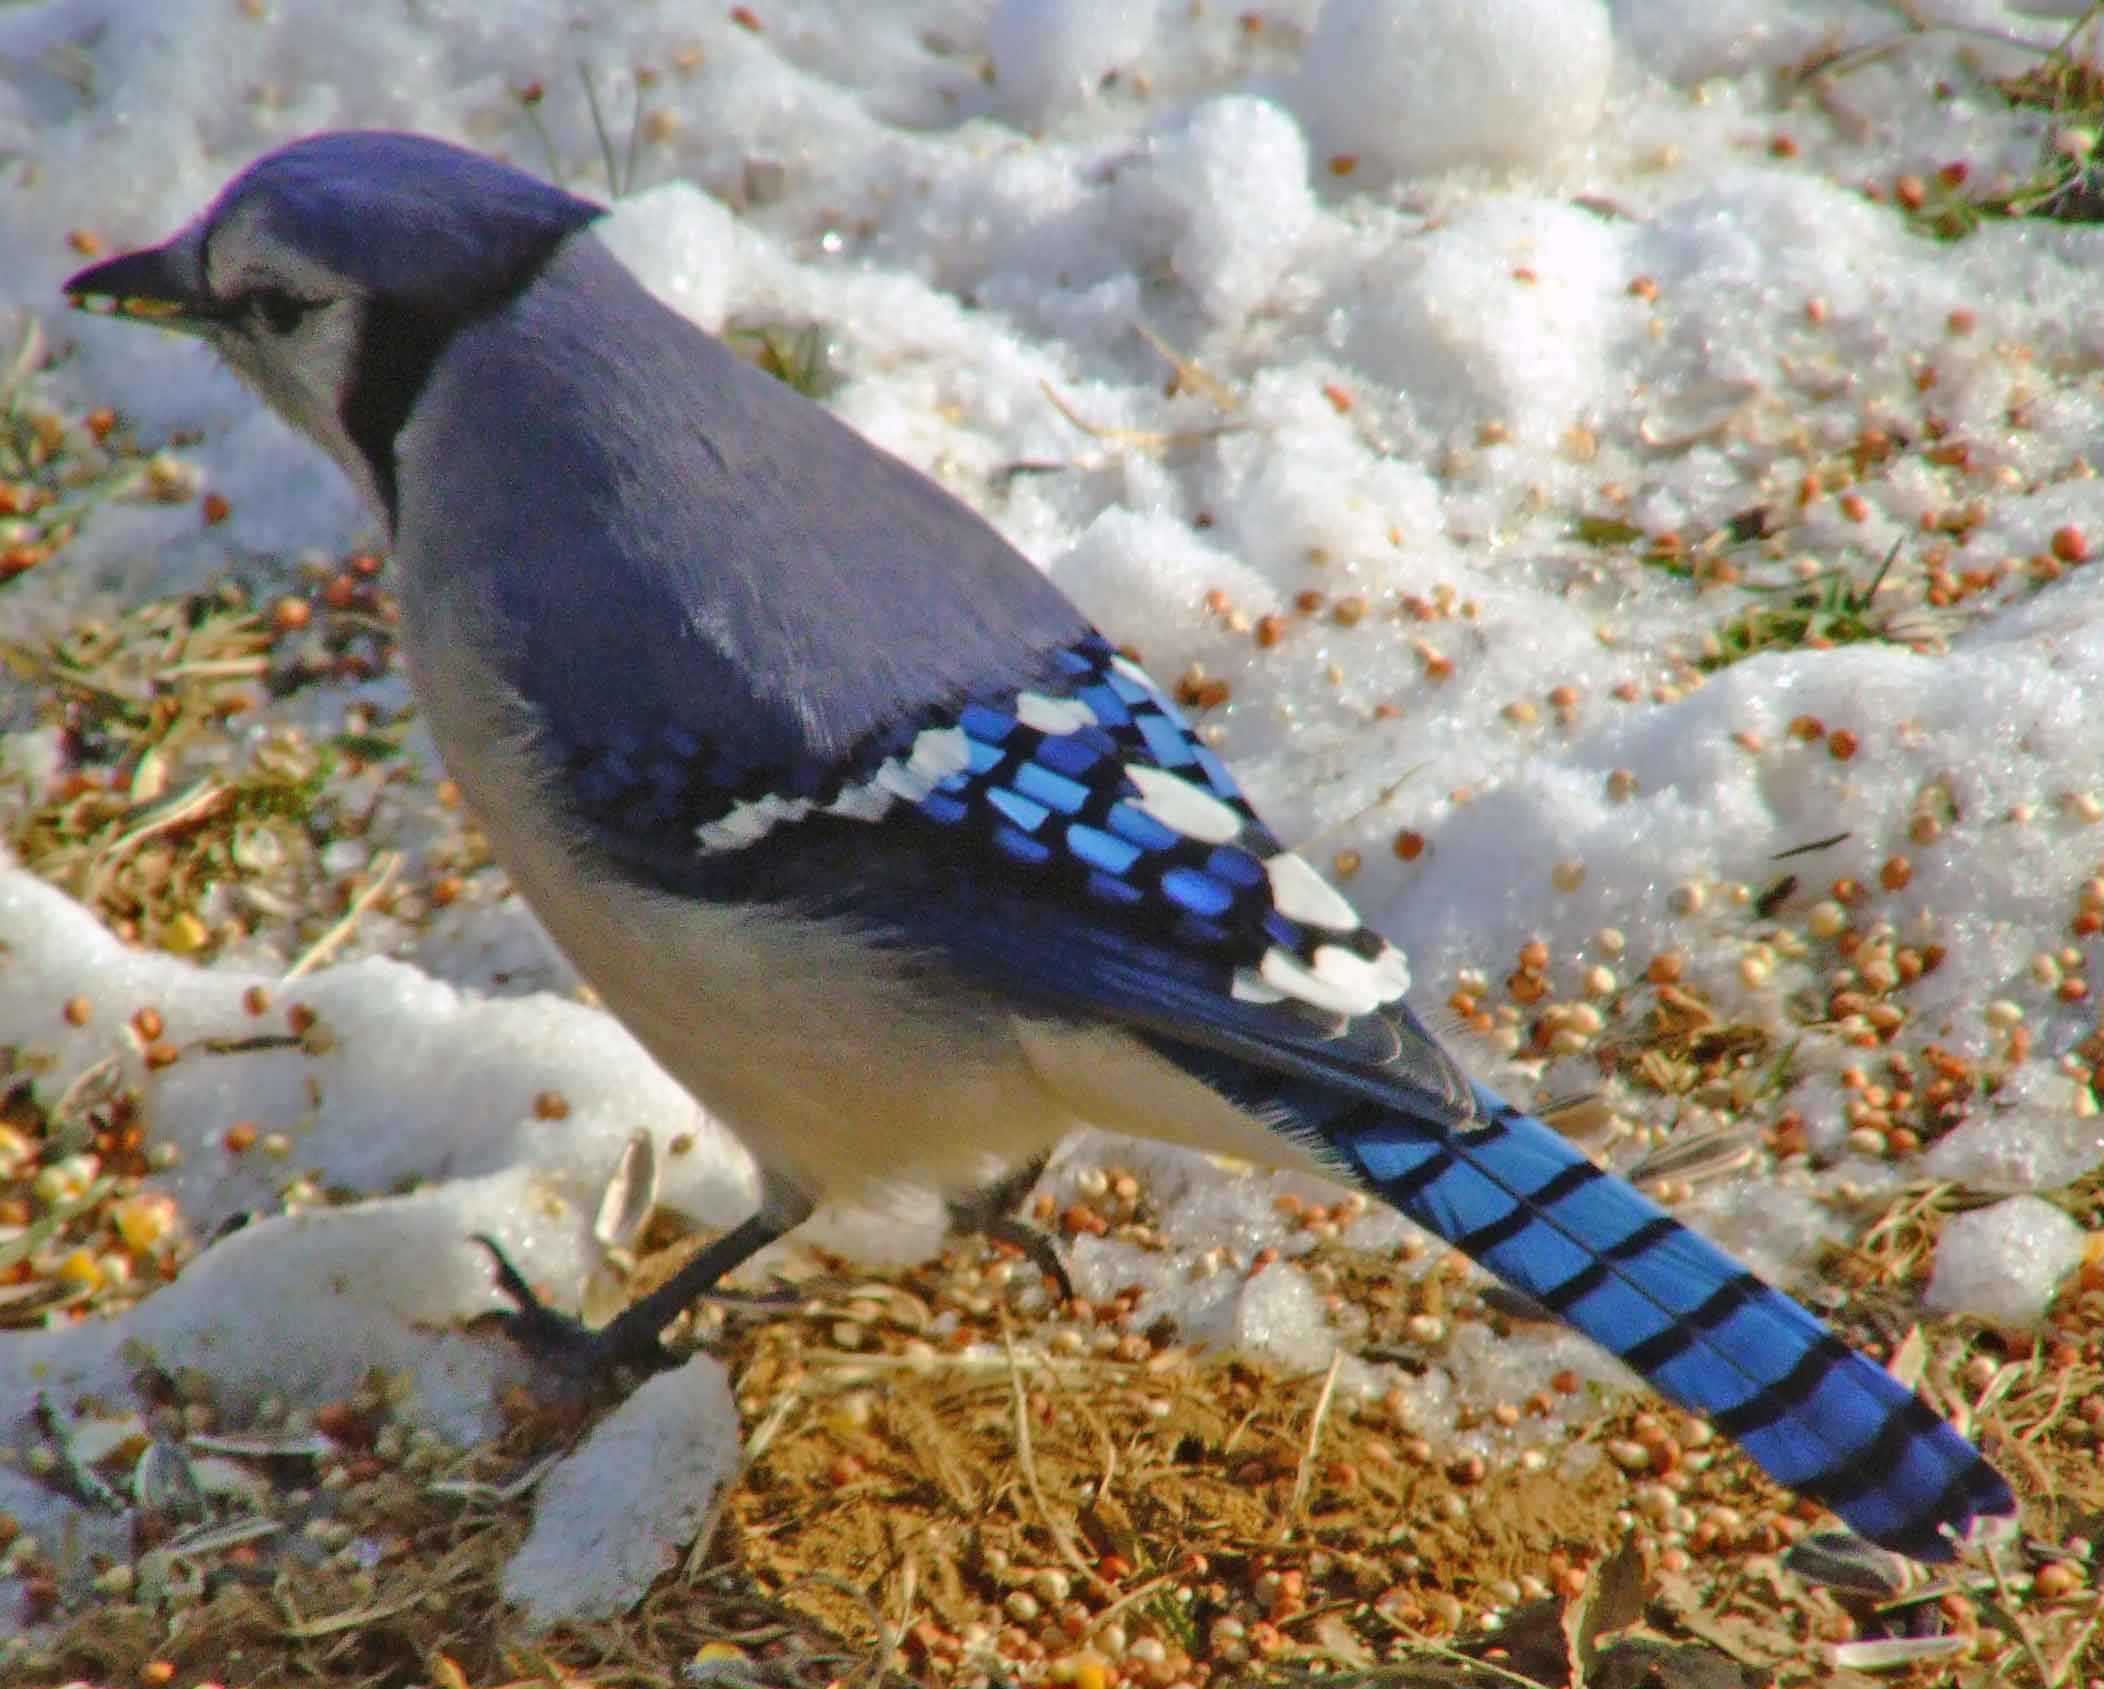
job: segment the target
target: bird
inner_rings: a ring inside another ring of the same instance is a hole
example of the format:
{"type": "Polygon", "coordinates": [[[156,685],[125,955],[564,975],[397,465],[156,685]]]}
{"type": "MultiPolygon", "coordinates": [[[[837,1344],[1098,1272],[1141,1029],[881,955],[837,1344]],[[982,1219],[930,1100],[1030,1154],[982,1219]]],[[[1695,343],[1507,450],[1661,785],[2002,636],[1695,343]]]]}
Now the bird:
{"type": "Polygon", "coordinates": [[[663,1364],[662,1333],[683,1307],[824,1204],[912,1186],[940,1193],[959,1220],[1001,1230],[1056,1144],[1080,1122],[1336,1180],[1379,1199],[1465,1253],[1737,1441],[1766,1472],[1896,1553],[1936,1562],[2006,1528],[2014,1497],[1984,1455],[1890,1373],[1546,1125],[1469,1076],[1409,1006],[1407,961],[1305,858],[1285,848],[1171,698],[977,512],[651,295],[597,236],[604,207],[483,154],[413,133],[339,130],[298,139],[254,161],[168,241],[86,267],[62,284],[73,306],[192,333],[346,474],[388,536],[411,688],[441,754],[517,890],[610,1012],[749,1149],[760,1171],[759,1206],[664,1285],[594,1330],[544,1305],[489,1239],[515,1338],[579,1376],[663,1364]]]}

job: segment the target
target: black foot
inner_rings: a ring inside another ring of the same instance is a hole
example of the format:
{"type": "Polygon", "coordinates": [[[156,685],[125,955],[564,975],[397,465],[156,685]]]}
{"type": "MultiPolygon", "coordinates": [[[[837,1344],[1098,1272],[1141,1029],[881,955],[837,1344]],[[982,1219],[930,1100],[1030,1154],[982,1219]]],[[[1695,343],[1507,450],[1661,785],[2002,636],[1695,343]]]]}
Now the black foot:
{"type": "Polygon", "coordinates": [[[1017,1248],[1046,1277],[1054,1282],[1063,1303],[1075,1300],[1076,1292],[1051,1235],[1016,1216],[1008,1215],[989,1220],[981,1227],[982,1234],[990,1240],[1017,1248]]]}
{"type": "Polygon", "coordinates": [[[491,1316],[522,1351],[544,1369],[572,1382],[599,1383],[613,1379],[620,1370],[633,1369],[647,1375],[678,1365],[679,1358],[666,1348],[655,1332],[642,1332],[640,1343],[627,1333],[611,1343],[623,1321],[621,1317],[596,1330],[542,1302],[493,1238],[477,1233],[473,1239],[492,1256],[500,1292],[514,1302],[514,1310],[491,1316]]]}
{"type": "Polygon", "coordinates": [[[947,1205],[953,1232],[975,1233],[1017,1249],[1056,1285],[1063,1301],[1074,1300],[1074,1288],[1051,1236],[1018,1216],[1016,1211],[1039,1179],[1050,1155],[1048,1150],[993,1182],[950,1199],[947,1205]]]}
{"type": "Polygon", "coordinates": [[[695,1254],[674,1275],[599,1329],[591,1328],[544,1305],[494,1240],[478,1233],[474,1239],[490,1252],[496,1267],[499,1288],[515,1305],[515,1311],[497,1316],[509,1336],[528,1355],[562,1378],[585,1383],[608,1383],[626,1370],[647,1375],[678,1365],[683,1358],[661,1342],[662,1331],[693,1301],[714,1293],[716,1283],[782,1234],[779,1226],[757,1214],[695,1254]]]}

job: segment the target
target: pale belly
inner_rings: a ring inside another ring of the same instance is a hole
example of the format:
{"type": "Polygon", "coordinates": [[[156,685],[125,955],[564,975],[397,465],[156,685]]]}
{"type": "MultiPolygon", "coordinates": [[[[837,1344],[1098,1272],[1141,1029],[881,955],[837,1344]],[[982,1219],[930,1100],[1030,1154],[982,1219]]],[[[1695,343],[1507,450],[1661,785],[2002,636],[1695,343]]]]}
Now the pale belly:
{"type": "MultiPolygon", "coordinates": [[[[1081,1122],[1273,1165],[1317,1169],[1304,1152],[1120,1030],[1026,1017],[901,968],[897,956],[836,927],[649,891],[618,875],[565,835],[531,760],[524,708],[466,655],[477,643],[452,637],[445,662],[425,665],[411,649],[418,694],[448,768],[482,818],[498,859],[563,952],[655,1059],[748,1148],[767,1175],[811,1202],[867,1199],[906,1185],[954,1195],[979,1189],[1044,1153],[1081,1122]]],[[[462,605],[421,605],[425,632],[442,631],[462,605]]]]}

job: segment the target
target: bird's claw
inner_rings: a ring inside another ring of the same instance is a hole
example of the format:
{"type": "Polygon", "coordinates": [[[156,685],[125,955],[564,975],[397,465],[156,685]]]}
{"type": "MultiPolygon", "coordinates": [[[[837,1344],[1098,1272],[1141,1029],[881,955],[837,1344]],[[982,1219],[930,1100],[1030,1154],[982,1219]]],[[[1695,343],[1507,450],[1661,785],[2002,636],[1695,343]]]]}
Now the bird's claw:
{"type": "Polygon", "coordinates": [[[472,1240],[487,1250],[493,1260],[499,1292],[514,1304],[514,1310],[493,1316],[508,1337],[530,1358],[562,1378],[585,1383],[607,1382],[622,1368],[649,1374],[669,1369],[681,1360],[654,1333],[625,1327],[620,1317],[596,1330],[544,1304],[493,1237],[476,1233],[472,1240]]]}

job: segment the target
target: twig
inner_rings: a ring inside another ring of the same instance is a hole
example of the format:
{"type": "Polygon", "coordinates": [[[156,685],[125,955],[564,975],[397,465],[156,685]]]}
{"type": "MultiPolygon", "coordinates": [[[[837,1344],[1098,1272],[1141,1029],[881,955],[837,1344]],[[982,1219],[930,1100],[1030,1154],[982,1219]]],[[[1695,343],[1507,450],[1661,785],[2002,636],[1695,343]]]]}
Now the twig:
{"type": "Polygon", "coordinates": [[[1310,834],[1289,842],[1289,848],[1300,854],[1308,854],[1322,842],[1357,824],[1395,800],[1409,783],[1431,765],[1427,762],[1421,762],[1411,766],[1402,774],[1382,788],[1368,801],[1334,821],[1310,834]]]}
{"type": "Polygon", "coordinates": [[[791,1385],[765,1417],[755,1428],[746,1441],[745,1458],[747,1465],[754,1463],[763,1455],[785,1428],[791,1417],[804,1402],[801,1388],[791,1385]]]}
{"type": "Polygon", "coordinates": [[[917,1589],[917,1560],[909,1553],[905,1558],[902,1570],[898,1614],[887,1634],[880,1632],[881,1646],[871,1681],[875,1683],[881,1676],[881,1662],[892,1658],[902,1644],[910,1624],[910,1618],[917,1589]]]}
{"type": "Polygon", "coordinates": [[[1294,1523],[1300,1519],[1312,1481],[1314,1458],[1321,1432],[1331,1406],[1344,1355],[1341,1347],[1333,1355],[1312,1415],[1289,1501],[1283,1535],[1290,1537],[1294,1523]]]}
{"type": "Polygon", "coordinates": [[[118,864],[143,842],[159,834],[207,818],[231,799],[230,789],[208,775],[152,812],[148,817],[101,848],[81,895],[81,901],[92,908],[99,900],[118,864]]]}
{"type": "Polygon", "coordinates": [[[1785,80],[1809,83],[1845,76],[1912,43],[1927,40],[1936,35],[1945,34],[2025,53],[2035,53],[2048,61],[2065,54],[2076,33],[2096,15],[2099,8],[2093,6],[2080,17],[2055,48],[2048,49],[2000,31],[1956,23],[1938,23],[1898,32],[1833,54],[1792,74],[1786,73],[1785,80]]]}
{"type": "Polygon", "coordinates": [[[2058,1679],[2051,1674],[2021,1613],[2021,1603],[2010,1590],[2003,1574],[2000,1554],[1990,1549],[1986,1556],[1995,1587],[2003,1602],[2006,1614],[2045,1689],[2057,1689],[2058,1679]]]}
{"type": "Polygon", "coordinates": [[[366,887],[360,892],[344,915],[295,961],[284,977],[288,981],[299,978],[326,962],[347,940],[358,922],[390,885],[402,863],[400,852],[387,851],[377,860],[375,873],[366,887]]]}
{"type": "Polygon", "coordinates": [[[579,75],[592,124],[607,175],[609,198],[619,199],[622,192],[611,139],[598,98],[590,66],[580,62],[579,75]]]}
{"type": "Polygon", "coordinates": [[[1004,1316],[1002,1331],[1003,1342],[1010,1361],[1010,1384],[1015,1416],[1017,1456],[1027,1486],[1045,1524],[1063,1557],[1087,1578],[1094,1576],[1093,1568],[1080,1554],[1067,1530],[1050,1509],[1037,1472],[1029,1420],[1029,1406],[1020,1363],[1015,1351],[1011,1333],[1004,1316]]]}
{"type": "Polygon", "coordinates": [[[1523,1689],[1541,1689],[1538,1682],[1505,1669],[1486,1659],[1480,1659],[1417,1635],[1379,1606],[1374,1606],[1373,1612],[1406,1640],[1412,1647],[1471,1669],[1486,1672],[1502,1680],[1519,1686],[1523,1689]]]}
{"type": "Polygon", "coordinates": [[[2100,1591],[2091,1606],[2089,1614],[2068,1645],[2054,1674],[2048,1681],[2049,1686],[2056,1686],[2066,1680],[2067,1674],[2082,1654],[2084,1648],[2104,1616],[2104,1591],[2100,1591]]]}
{"type": "Polygon", "coordinates": [[[1053,387],[1049,381],[1041,380],[1039,385],[1046,398],[1069,422],[1092,438],[1130,445],[1154,453],[1170,446],[1196,444],[1219,437],[1230,430],[1222,427],[1175,433],[1104,427],[1090,422],[1081,416],[1053,387]]]}
{"type": "Polygon", "coordinates": [[[53,1124],[64,1125],[82,1104],[84,1098],[91,1088],[110,1076],[117,1067],[117,1056],[107,1054],[81,1071],[67,1086],[49,1113],[53,1124]]]}
{"type": "Polygon", "coordinates": [[[1772,855],[1771,860],[1780,861],[1806,854],[1820,852],[1844,842],[1853,836],[1851,832],[1846,831],[1785,849],[1772,855]]]}
{"type": "Polygon", "coordinates": [[[1091,1638],[1097,1634],[1118,1614],[1148,1597],[1165,1586],[1173,1583],[1179,1574],[1173,1571],[1162,1573],[1145,1581],[1097,1612],[1090,1622],[1084,1638],[1091,1638]]]}
{"type": "Polygon", "coordinates": [[[1221,410],[1231,414],[1240,409],[1240,398],[1225,385],[1195,362],[1179,352],[1143,323],[1135,323],[1135,330],[1175,371],[1180,385],[1205,394],[1221,410]]]}
{"type": "Polygon", "coordinates": [[[528,123],[539,140],[547,161],[547,174],[550,180],[559,183],[564,179],[565,173],[551,133],[540,115],[539,106],[543,96],[537,80],[528,88],[517,92],[515,96],[528,123]]]}

